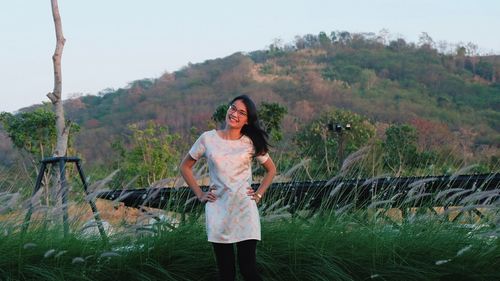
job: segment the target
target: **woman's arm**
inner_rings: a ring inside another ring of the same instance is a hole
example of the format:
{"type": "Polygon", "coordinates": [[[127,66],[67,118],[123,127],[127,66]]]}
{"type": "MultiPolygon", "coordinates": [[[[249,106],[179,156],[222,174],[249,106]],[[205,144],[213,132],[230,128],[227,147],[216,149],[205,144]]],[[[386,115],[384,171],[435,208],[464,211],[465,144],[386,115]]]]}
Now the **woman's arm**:
{"type": "Polygon", "coordinates": [[[208,201],[213,203],[216,199],[215,195],[211,192],[203,192],[196,181],[193,173],[193,169],[192,169],[196,162],[196,160],[192,158],[188,153],[181,163],[180,168],[181,174],[185,181],[191,189],[195,194],[199,201],[204,202],[208,201]]]}
{"type": "Polygon", "coordinates": [[[254,192],[250,187],[250,189],[248,193],[252,198],[254,200],[258,203],[272,182],[273,179],[276,173],[276,168],[274,163],[271,157],[270,157],[261,165],[265,168],[266,172],[257,191],[254,192]]]}

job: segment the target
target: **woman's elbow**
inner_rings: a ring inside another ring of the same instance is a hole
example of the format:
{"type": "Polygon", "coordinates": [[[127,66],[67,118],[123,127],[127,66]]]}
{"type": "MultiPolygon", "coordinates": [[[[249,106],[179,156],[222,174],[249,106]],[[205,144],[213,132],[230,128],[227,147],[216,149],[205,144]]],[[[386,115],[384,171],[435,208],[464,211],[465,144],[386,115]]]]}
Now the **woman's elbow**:
{"type": "Polygon", "coordinates": [[[267,172],[270,174],[274,177],[276,175],[277,171],[276,167],[272,166],[274,167],[272,168],[267,172]]]}
{"type": "Polygon", "coordinates": [[[276,174],[277,170],[275,165],[273,164],[275,163],[269,163],[269,165],[266,165],[266,172],[270,175],[274,176],[276,174]]]}
{"type": "Polygon", "coordinates": [[[190,171],[195,164],[196,162],[197,161],[193,158],[189,155],[189,154],[185,156],[180,165],[180,171],[184,173],[190,171]]]}

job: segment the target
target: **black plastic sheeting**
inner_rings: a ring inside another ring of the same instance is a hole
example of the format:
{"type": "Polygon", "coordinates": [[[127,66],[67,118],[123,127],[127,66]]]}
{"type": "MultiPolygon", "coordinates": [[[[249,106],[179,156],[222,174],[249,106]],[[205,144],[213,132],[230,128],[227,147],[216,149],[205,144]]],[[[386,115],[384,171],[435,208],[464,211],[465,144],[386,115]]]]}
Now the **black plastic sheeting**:
{"type": "MultiPolygon", "coordinates": [[[[312,181],[277,183],[273,183],[270,187],[264,198],[282,199],[284,204],[289,205],[292,212],[295,208],[317,209],[336,208],[348,205],[359,208],[371,206],[390,207],[417,207],[469,205],[493,204],[500,205],[500,173],[487,174],[448,176],[408,177],[384,177],[365,179],[349,179],[337,178],[327,181],[312,181]]],[[[105,199],[124,203],[125,206],[138,208],[147,207],[164,209],[169,208],[176,208],[188,211],[200,204],[188,187],[178,188],[149,188],[102,191],[96,194],[96,198],[105,199]]],[[[202,186],[202,190],[207,190],[208,186],[202,186]]],[[[255,184],[251,187],[256,189],[259,184],[255,184]]]]}

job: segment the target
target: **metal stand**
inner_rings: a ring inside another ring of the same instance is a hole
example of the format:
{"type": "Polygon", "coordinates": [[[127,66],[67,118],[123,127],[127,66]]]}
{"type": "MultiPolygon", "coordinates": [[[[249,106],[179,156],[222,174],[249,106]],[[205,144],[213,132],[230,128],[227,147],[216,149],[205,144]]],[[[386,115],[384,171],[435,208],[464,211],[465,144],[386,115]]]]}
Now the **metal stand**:
{"type": "MultiPolygon", "coordinates": [[[[61,189],[62,193],[61,196],[63,212],[64,236],[66,237],[69,232],[68,217],[67,194],[67,185],[65,173],[65,165],[67,162],[71,162],[75,163],[86,195],[88,195],[88,185],[86,180],[78,157],[50,157],[42,160],[40,170],[38,174],[33,194],[33,196],[37,193],[41,186],[42,179],[48,164],[52,164],[53,165],[58,164],[60,173],[61,189]]],[[[88,199],[88,203],[90,204],[101,238],[106,245],[108,241],[107,236],[102,225],[101,219],[95,203],[93,199],[88,199]]],[[[33,202],[30,200],[27,214],[26,214],[22,230],[22,234],[26,232],[29,226],[30,219],[33,211],[33,202]]]]}

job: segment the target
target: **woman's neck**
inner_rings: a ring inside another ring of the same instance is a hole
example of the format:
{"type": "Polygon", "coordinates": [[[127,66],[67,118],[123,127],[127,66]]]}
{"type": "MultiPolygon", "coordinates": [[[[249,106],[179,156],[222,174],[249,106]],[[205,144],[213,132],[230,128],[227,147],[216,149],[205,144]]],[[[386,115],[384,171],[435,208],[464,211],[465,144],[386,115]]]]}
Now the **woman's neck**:
{"type": "Polygon", "coordinates": [[[234,129],[228,128],[226,127],[220,131],[223,138],[229,140],[237,140],[241,138],[242,134],[240,129],[234,129]]]}

